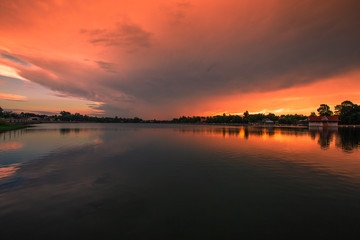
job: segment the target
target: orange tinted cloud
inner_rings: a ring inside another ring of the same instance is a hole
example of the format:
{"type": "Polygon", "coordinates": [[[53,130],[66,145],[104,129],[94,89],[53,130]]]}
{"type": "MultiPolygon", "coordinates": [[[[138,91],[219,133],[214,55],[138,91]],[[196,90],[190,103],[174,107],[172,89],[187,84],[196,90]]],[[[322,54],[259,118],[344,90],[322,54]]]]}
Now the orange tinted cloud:
{"type": "Polygon", "coordinates": [[[25,101],[28,99],[26,98],[28,97],[19,95],[11,94],[0,93],[0,99],[10,100],[19,101],[25,101]]]}

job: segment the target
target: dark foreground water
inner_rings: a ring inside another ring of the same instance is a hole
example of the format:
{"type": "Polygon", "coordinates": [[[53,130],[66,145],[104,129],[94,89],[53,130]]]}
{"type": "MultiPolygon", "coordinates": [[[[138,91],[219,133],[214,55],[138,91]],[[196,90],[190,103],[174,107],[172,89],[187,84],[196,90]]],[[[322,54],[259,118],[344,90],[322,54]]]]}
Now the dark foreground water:
{"type": "Polygon", "coordinates": [[[62,237],[66,239],[97,237],[103,239],[264,239],[270,237],[296,239],[325,239],[331,237],[357,239],[360,235],[360,131],[353,129],[325,130],[244,128],[240,127],[122,124],[43,124],[32,128],[0,134],[0,239],[32,239],[62,237]]]}

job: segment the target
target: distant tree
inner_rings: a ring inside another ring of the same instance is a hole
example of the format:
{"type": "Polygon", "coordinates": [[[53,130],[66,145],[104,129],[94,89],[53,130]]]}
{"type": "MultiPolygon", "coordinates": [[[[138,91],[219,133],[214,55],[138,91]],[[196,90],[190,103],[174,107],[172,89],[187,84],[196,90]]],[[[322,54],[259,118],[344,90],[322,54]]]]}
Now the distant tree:
{"type": "Polygon", "coordinates": [[[310,116],[317,116],[315,112],[311,112],[310,116]]]}
{"type": "Polygon", "coordinates": [[[347,115],[352,113],[354,109],[355,105],[355,104],[350,101],[346,100],[347,101],[343,101],[340,105],[336,105],[335,108],[335,113],[341,116],[342,115],[347,115]]]}
{"type": "Polygon", "coordinates": [[[143,120],[137,117],[134,117],[131,122],[136,123],[138,123],[142,121],[143,120]]]}
{"type": "Polygon", "coordinates": [[[0,109],[0,117],[3,117],[3,110],[1,106],[0,109]]]}
{"type": "Polygon", "coordinates": [[[71,120],[78,121],[82,121],[83,120],[83,116],[79,113],[74,113],[76,114],[71,115],[71,120]]]}
{"type": "Polygon", "coordinates": [[[280,124],[297,124],[300,120],[304,120],[307,119],[307,116],[295,114],[296,115],[291,115],[287,114],[289,115],[281,115],[279,121],[280,124]]]}
{"type": "Polygon", "coordinates": [[[352,101],[345,100],[347,101],[343,101],[340,105],[336,105],[335,108],[335,112],[340,118],[340,122],[343,124],[360,124],[360,106],[351,102],[352,101]]]}
{"type": "Polygon", "coordinates": [[[72,120],[71,118],[71,114],[70,112],[62,111],[60,113],[59,119],[62,121],[68,121],[72,120]]]}
{"type": "Polygon", "coordinates": [[[62,111],[60,113],[61,116],[67,116],[72,114],[70,112],[62,111]]]}
{"type": "Polygon", "coordinates": [[[247,111],[246,110],[243,114],[246,119],[249,115],[249,112],[247,111]]]}
{"type": "Polygon", "coordinates": [[[330,109],[330,107],[326,104],[321,104],[319,108],[317,110],[320,116],[329,116],[333,115],[333,113],[330,109]]]}
{"type": "Polygon", "coordinates": [[[269,113],[269,114],[265,116],[267,118],[273,121],[278,121],[279,119],[279,117],[272,113],[269,113]]]}

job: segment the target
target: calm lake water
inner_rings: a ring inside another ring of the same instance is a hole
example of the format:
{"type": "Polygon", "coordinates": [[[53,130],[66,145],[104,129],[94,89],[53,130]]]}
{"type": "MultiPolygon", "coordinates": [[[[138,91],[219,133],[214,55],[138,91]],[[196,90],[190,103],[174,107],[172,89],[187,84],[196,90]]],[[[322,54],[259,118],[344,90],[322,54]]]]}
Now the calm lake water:
{"type": "Polygon", "coordinates": [[[360,129],[323,130],[255,128],[212,126],[151,124],[42,124],[35,127],[0,134],[0,216],[1,236],[9,238],[23,237],[28,239],[62,237],[66,238],[83,237],[98,237],[104,239],[264,239],[269,237],[314,238],[336,237],[341,238],[360,236],[360,129]]]}

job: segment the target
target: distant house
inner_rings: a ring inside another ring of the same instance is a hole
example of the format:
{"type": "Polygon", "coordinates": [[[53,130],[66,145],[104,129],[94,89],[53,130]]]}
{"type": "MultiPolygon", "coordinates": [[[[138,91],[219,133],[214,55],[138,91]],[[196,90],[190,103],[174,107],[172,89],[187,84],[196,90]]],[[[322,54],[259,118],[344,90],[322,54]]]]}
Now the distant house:
{"type": "Polygon", "coordinates": [[[31,121],[38,121],[41,120],[37,117],[30,117],[26,120],[31,121]]]}
{"type": "Polygon", "coordinates": [[[268,118],[266,118],[262,120],[262,123],[265,124],[274,124],[274,121],[273,121],[268,118]]]}
{"type": "Polygon", "coordinates": [[[337,116],[310,116],[309,119],[309,127],[338,127],[339,117],[337,116]]]}
{"type": "Polygon", "coordinates": [[[305,120],[300,120],[295,123],[299,126],[307,126],[308,124],[308,119],[303,119],[305,120]]]}

